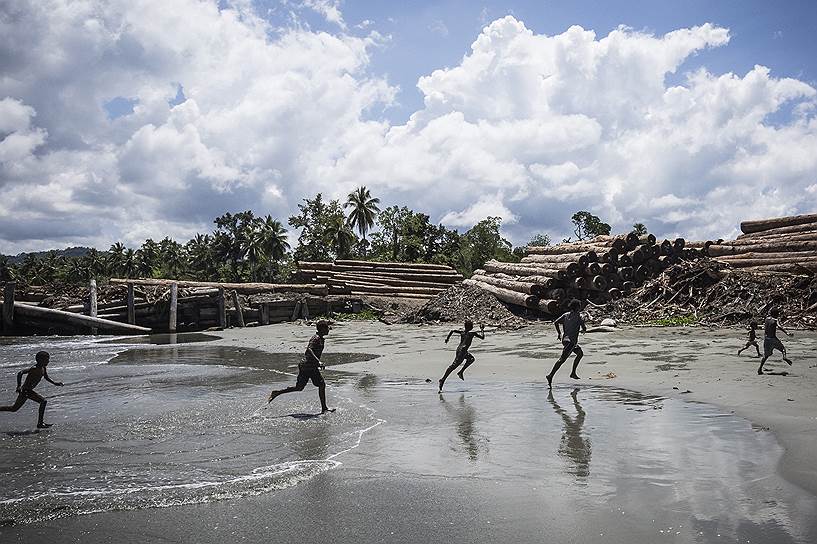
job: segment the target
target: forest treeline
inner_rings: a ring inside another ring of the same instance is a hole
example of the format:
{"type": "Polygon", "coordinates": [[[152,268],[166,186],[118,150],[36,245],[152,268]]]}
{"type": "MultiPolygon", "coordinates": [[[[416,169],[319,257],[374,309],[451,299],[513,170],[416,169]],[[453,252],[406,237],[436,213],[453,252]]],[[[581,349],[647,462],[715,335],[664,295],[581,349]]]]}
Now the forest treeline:
{"type": "MultiPolygon", "coordinates": [[[[331,261],[337,259],[363,259],[385,261],[438,263],[451,266],[467,277],[489,259],[516,262],[523,256],[525,246],[515,247],[501,235],[501,217],[486,217],[464,232],[431,222],[429,215],[396,205],[380,209],[380,202],[363,186],[348,195],[346,201],[326,200],[320,192],[312,198],[303,199],[296,214],[288,218],[288,225],[297,232],[295,247],[290,246],[287,227],[269,215],[259,217],[249,210],[237,213],[227,213],[214,219],[214,229],[211,233],[199,234],[183,243],[167,237],[158,241],[147,239],[137,249],[118,242],[103,250],[89,248],[80,256],[69,256],[56,251],[27,255],[19,262],[13,262],[8,256],[0,255],[0,282],[14,280],[29,285],[44,285],[58,283],[83,283],[93,278],[102,281],[111,277],[147,277],[236,282],[246,281],[287,282],[295,272],[295,261],[331,261]]],[[[573,229],[576,239],[585,239],[600,234],[610,234],[610,226],[588,212],[580,211],[573,215],[573,229]]],[[[547,234],[537,234],[525,245],[550,245],[550,239],[547,234]]],[[[647,231],[642,224],[636,224],[633,229],[647,231]]]]}

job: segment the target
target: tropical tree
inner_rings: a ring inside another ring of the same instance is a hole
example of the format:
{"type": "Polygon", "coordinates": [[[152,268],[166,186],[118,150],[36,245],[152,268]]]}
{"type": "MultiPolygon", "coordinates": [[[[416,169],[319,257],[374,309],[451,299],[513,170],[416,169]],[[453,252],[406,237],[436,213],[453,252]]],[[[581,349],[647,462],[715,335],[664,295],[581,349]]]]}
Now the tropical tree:
{"type": "Polygon", "coordinates": [[[611,226],[601,221],[600,218],[587,211],[578,211],[573,215],[571,219],[574,225],[574,232],[578,240],[585,240],[600,235],[609,235],[611,231],[611,226]]]}
{"type": "Polygon", "coordinates": [[[126,278],[134,278],[138,273],[138,265],[136,253],[133,249],[129,248],[124,250],[122,258],[121,273],[123,273],[126,278]]]}
{"type": "Polygon", "coordinates": [[[648,234],[648,230],[646,226],[642,223],[635,223],[632,228],[632,232],[637,235],[640,236],[644,236],[648,234]]]}
{"type": "Polygon", "coordinates": [[[348,194],[344,208],[351,208],[347,221],[348,226],[357,229],[361,236],[362,240],[361,248],[365,254],[368,243],[366,239],[366,233],[374,226],[379,210],[379,199],[371,197],[370,191],[365,186],[361,186],[348,194]]]}
{"type": "Polygon", "coordinates": [[[115,242],[108,250],[106,258],[106,263],[108,274],[113,275],[118,275],[122,273],[123,267],[124,253],[126,248],[121,242],[115,242]]]}

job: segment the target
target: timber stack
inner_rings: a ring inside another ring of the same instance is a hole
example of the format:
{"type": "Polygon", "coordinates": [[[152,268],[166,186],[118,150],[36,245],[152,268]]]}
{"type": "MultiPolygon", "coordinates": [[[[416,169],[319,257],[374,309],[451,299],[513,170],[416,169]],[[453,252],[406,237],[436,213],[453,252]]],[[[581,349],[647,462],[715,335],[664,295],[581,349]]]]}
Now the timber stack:
{"type": "Polygon", "coordinates": [[[786,273],[812,275],[817,271],[817,214],[809,214],[741,222],[740,226],[742,233],[736,240],[724,241],[709,247],[709,254],[718,261],[728,264],[731,268],[748,272],[786,273]]]}
{"type": "Polygon", "coordinates": [[[351,260],[337,260],[333,262],[298,262],[297,278],[301,282],[327,284],[329,294],[338,295],[369,296],[383,296],[400,298],[431,299],[463,280],[463,276],[454,269],[445,265],[422,263],[406,263],[351,260]]]}
{"type": "Polygon", "coordinates": [[[492,293],[503,302],[551,316],[565,310],[571,299],[578,299],[584,303],[603,304],[626,295],[671,265],[683,260],[696,260],[706,255],[711,242],[692,242],[690,248],[683,238],[658,242],[653,234],[640,236],[632,233],[626,235],[600,236],[581,242],[559,244],[551,246],[529,246],[525,257],[518,263],[509,263],[492,260],[487,262],[482,270],[477,270],[471,278],[463,283],[477,286],[492,293]]]}

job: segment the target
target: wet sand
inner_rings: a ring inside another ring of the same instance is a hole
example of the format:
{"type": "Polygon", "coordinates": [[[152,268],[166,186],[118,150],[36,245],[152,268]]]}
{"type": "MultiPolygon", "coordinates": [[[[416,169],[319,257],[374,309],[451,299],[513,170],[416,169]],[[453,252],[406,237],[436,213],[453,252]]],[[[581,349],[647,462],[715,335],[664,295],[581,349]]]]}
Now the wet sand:
{"type": "MultiPolygon", "coordinates": [[[[192,495],[185,490],[152,495],[140,491],[133,504],[113,504],[126,509],[74,516],[58,513],[77,504],[56,504],[54,519],[0,528],[2,542],[422,542],[445,539],[457,542],[495,542],[509,537],[525,542],[812,542],[817,540],[817,502],[814,493],[815,461],[806,449],[814,446],[817,408],[813,336],[799,335],[787,342],[796,367],[776,361],[770,368],[790,375],[756,376],[757,359],[731,355],[742,345],[741,332],[692,330],[636,330],[586,336],[579,383],[568,378],[569,368],[559,371],[551,397],[543,380],[559,351],[551,327],[490,334],[485,342],[474,341],[476,362],[466,373],[466,382],[451,376],[442,396],[435,393],[437,379],[452,358],[455,344],[443,344],[447,327],[386,326],[364,322],[338,325],[327,340],[329,402],[339,406],[339,413],[317,418],[317,392],[310,384],[306,391],[281,398],[267,409],[258,403],[269,388],[291,383],[293,367],[312,329],[294,324],[216,333],[222,338],[207,344],[145,346],[119,354],[87,377],[87,389],[78,396],[56,398],[51,409],[85,439],[65,435],[65,427],[50,435],[0,437],[0,468],[32,449],[30,465],[58,461],[72,439],[107,467],[110,453],[103,418],[113,416],[122,426],[130,415],[141,414],[142,425],[120,431],[121,468],[142,487],[154,477],[137,471],[151,456],[164,479],[198,481],[222,477],[215,489],[192,495]],[[119,395],[132,395],[112,410],[93,384],[110,383],[119,395]],[[297,474],[277,474],[283,463],[298,468],[297,474]],[[92,402],[97,410],[83,416],[82,403],[92,402]],[[151,384],[134,392],[130,379],[151,384]],[[96,450],[83,446],[92,437],[100,446],[96,450]],[[260,478],[245,479],[263,466],[260,478]],[[177,467],[192,464],[192,473],[177,467]]],[[[23,428],[29,414],[2,415],[0,425],[23,428]]],[[[91,507],[111,511],[110,495],[91,507]]],[[[6,505],[2,518],[15,515],[20,508],[6,505]]]]}

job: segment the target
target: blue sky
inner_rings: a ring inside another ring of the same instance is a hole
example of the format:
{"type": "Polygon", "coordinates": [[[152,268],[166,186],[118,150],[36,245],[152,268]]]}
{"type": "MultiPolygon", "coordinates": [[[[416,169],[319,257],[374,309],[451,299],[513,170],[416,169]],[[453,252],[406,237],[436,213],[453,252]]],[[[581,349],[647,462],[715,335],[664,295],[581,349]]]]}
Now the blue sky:
{"type": "Polygon", "coordinates": [[[286,221],[305,197],[343,198],[363,184],[385,205],[406,205],[449,227],[465,230],[487,216],[502,217],[504,234],[516,245],[541,232],[557,240],[570,234],[570,215],[588,209],[622,232],[641,221],[658,236],[700,239],[735,236],[741,220],[817,211],[817,1],[799,1],[522,1],[183,0],[0,2],[0,253],[80,245],[106,247],[118,240],[135,247],[148,237],[186,239],[211,229],[214,216],[248,209],[286,221]]]}
{"type": "MultiPolygon", "coordinates": [[[[347,0],[339,4],[350,30],[362,34],[365,30],[353,28],[366,20],[374,23],[366,29],[375,29],[391,38],[382,48],[374,50],[370,69],[375,73],[386,74],[391,82],[400,86],[399,104],[383,113],[393,122],[404,122],[407,117],[422,106],[422,94],[415,88],[418,78],[439,68],[458,64],[485,23],[509,14],[521,20],[535,33],[552,35],[561,33],[574,24],[595,31],[599,38],[621,25],[658,35],[682,28],[710,22],[730,29],[730,47],[706,50],[689,59],[676,78],[667,78],[671,83],[687,71],[703,65],[715,73],[734,72],[742,76],[757,64],[772,67],[774,77],[792,77],[814,84],[817,76],[817,0],[684,0],[678,1],[588,0],[483,2],[463,0],[426,1],[422,0],[388,1],[347,0]]],[[[305,18],[314,29],[337,31],[318,14],[304,14],[305,18]]],[[[273,10],[271,20],[280,19],[284,11],[277,1],[257,0],[259,7],[273,10]]]]}

